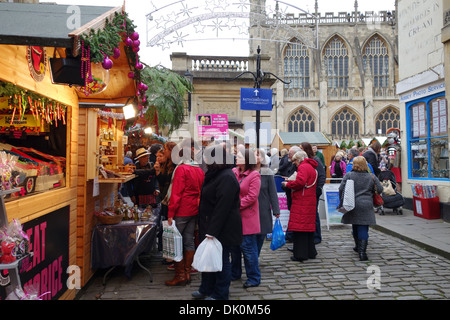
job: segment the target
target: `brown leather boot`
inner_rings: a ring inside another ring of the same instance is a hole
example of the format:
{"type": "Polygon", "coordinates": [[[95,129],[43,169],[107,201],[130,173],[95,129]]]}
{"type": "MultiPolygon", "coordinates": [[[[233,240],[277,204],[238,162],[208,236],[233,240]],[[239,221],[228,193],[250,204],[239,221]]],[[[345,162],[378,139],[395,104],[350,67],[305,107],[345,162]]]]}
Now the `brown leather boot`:
{"type": "Polygon", "coordinates": [[[185,269],[185,265],[184,260],[179,261],[181,262],[174,262],[175,270],[175,276],[172,281],[167,281],[164,283],[168,286],[185,286],[187,281],[186,282],[185,269]]]}
{"type": "Polygon", "coordinates": [[[187,251],[184,253],[185,269],[185,274],[186,280],[188,284],[191,282],[191,272],[193,260],[195,252],[196,251],[187,251]]]}

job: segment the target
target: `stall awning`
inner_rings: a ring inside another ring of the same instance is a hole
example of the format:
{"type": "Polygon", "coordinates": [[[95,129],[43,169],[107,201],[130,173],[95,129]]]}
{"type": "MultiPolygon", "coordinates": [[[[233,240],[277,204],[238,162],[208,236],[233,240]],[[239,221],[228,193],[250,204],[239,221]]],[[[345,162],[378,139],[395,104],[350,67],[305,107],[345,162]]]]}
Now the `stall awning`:
{"type": "Polygon", "coordinates": [[[88,30],[93,27],[93,23],[104,19],[104,16],[121,10],[121,7],[92,6],[76,6],[48,4],[0,3],[0,44],[19,45],[28,45],[50,47],[73,48],[74,44],[74,37],[69,35],[76,30],[88,30]]]}
{"type": "MultiPolygon", "coordinates": [[[[94,30],[98,30],[104,28],[106,21],[111,21],[117,13],[122,13],[123,7],[68,5],[46,4],[0,3],[0,45],[35,46],[39,46],[58,49],[58,56],[65,56],[65,51],[60,49],[70,49],[75,57],[79,54],[80,36],[94,30]]],[[[87,96],[82,92],[76,91],[80,102],[105,103],[125,103],[137,94],[134,80],[127,78],[130,71],[129,61],[125,52],[123,41],[120,45],[121,56],[114,60],[114,66],[109,73],[110,81],[106,90],[98,94],[87,96]]]]}
{"type": "Polygon", "coordinates": [[[273,138],[275,139],[278,135],[281,140],[282,144],[287,145],[297,145],[303,142],[308,142],[313,145],[330,145],[331,143],[322,132],[280,132],[273,138]]]}

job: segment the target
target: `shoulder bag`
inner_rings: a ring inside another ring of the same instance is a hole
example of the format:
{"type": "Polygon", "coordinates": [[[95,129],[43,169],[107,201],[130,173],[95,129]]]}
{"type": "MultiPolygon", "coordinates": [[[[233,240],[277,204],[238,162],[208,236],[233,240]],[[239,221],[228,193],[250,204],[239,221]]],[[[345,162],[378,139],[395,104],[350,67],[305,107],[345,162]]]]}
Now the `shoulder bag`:
{"type": "Polygon", "coordinates": [[[374,207],[379,207],[383,205],[384,203],[384,202],[381,196],[377,191],[375,180],[374,174],[373,176],[372,174],[373,183],[374,181],[373,192],[373,203],[374,207]]]}

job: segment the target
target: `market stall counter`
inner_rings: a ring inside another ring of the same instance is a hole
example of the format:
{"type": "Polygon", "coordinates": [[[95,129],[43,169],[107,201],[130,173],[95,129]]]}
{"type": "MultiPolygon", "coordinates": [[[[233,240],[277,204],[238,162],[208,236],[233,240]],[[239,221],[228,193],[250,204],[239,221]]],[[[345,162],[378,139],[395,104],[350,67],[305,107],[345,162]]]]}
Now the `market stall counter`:
{"type": "Polygon", "coordinates": [[[131,278],[131,271],[135,260],[140,267],[149,273],[151,283],[153,281],[151,272],[143,266],[139,259],[141,255],[150,253],[155,243],[159,227],[160,208],[158,207],[153,209],[152,215],[148,221],[140,221],[128,220],[115,224],[110,225],[104,224],[99,224],[94,227],[92,238],[92,260],[91,265],[94,270],[99,268],[102,269],[110,268],[103,277],[103,285],[105,285],[107,276],[115,267],[120,266],[125,267],[125,274],[127,278],[131,278]]]}

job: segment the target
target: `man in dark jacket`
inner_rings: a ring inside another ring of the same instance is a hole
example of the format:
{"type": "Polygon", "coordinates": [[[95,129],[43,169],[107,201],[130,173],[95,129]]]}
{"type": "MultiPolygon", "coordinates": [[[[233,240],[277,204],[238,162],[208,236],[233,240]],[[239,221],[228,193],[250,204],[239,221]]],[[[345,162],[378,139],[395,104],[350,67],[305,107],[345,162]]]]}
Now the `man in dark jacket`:
{"type": "Polygon", "coordinates": [[[149,205],[154,205],[158,203],[157,197],[159,194],[158,184],[155,171],[153,167],[153,163],[149,162],[149,152],[144,148],[139,148],[136,152],[135,164],[136,169],[133,173],[137,176],[128,183],[128,194],[135,205],[142,207],[149,205]]]}
{"type": "Polygon", "coordinates": [[[381,148],[381,144],[377,141],[374,141],[368,148],[366,152],[364,152],[363,157],[366,159],[367,163],[371,165],[374,173],[377,178],[381,171],[379,167],[379,161],[378,156],[380,152],[381,148]]]}

